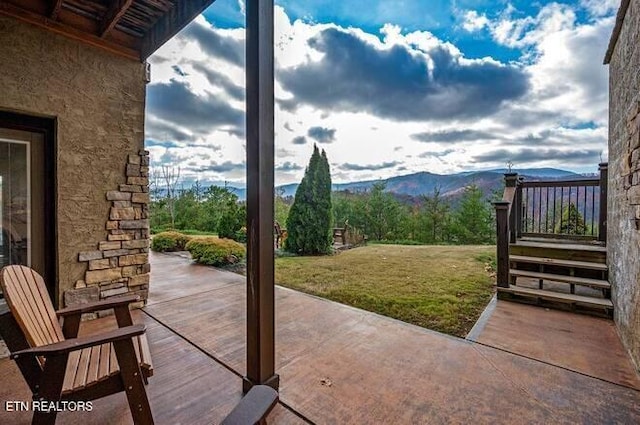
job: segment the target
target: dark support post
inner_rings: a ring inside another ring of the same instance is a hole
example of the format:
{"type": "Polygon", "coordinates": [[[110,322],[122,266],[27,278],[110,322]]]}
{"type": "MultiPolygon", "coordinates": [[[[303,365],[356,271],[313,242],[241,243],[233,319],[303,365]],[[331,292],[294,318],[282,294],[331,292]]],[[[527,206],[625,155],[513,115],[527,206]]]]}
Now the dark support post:
{"type": "Polygon", "coordinates": [[[608,163],[599,163],[600,183],[600,196],[599,219],[599,227],[598,240],[601,241],[606,242],[607,238],[607,204],[608,182],[608,163]]]}
{"type": "Polygon", "coordinates": [[[497,286],[502,287],[509,287],[510,278],[509,273],[509,227],[508,218],[509,202],[505,201],[493,202],[496,212],[497,250],[497,286]]]}
{"type": "Polygon", "coordinates": [[[275,373],[275,349],[274,250],[273,238],[274,214],[274,0],[249,0],[246,4],[246,78],[247,180],[247,371],[243,381],[243,392],[248,392],[254,385],[265,384],[277,390],[279,386],[279,377],[275,373]]]}
{"type": "MultiPolygon", "coordinates": [[[[509,216],[510,242],[515,244],[516,240],[517,218],[517,213],[518,209],[513,210],[512,207],[512,212],[509,216]]],[[[508,188],[515,188],[512,190],[517,190],[518,177],[518,173],[505,173],[505,186],[508,188]]],[[[517,207],[517,193],[514,193],[513,199],[517,207]]]]}

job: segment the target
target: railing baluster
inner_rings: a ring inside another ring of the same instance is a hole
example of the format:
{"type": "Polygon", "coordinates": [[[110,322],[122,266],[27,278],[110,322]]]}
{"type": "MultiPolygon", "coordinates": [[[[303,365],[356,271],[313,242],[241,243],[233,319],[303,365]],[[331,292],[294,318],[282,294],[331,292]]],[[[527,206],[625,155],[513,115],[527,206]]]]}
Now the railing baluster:
{"type": "Polygon", "coordinates": [[[535,233],[535,211],[536,205],[535,200],[535,188],[536,187],[532,188],[532,192],[531,201],[532,201],[531,206],[531,231],[535,233]]]}
{"type": "MultiPolygon", "coordinates": [[[[585,222],[585,227],[587,224],[587,188],[585,187],[583,188],[584,192],[583,191],[584,196],[583,211],[584,211],[583,215],[585,222]]],[[[587,234],[586,227],[585,230],[584,234],[586,235],[587,234]]]]}
{"type": "Polygon", "coordinates": [[[560,221],[558,229],[559,229],[558,233],[561,233],[562,231],[563,219],[564,193],[564,186],[561,186],[560,213],[560,221]]]}
{"type": "Polygon", "coordinates": [[[540,187],[538,192],[539,192],[538,214],[538,233],[541,233],[542,212],[542,187],[540,187]]]}
{"type": "Polygon", "coordinates": [[[529,188],[527,187],[525,191],[524,202],[524,223],[523,228],[524,226],[524,232],[527,233],[529,229],[528,226],[528,219],[529,199],[529,188]]]}
{"type": "Polygon", "coordinates": [[[595,187],[593,187],[592,190],[592,204],[591,221],[592,225],[591,234],[593,237],[595,234],[595,216],[596,218],[595,211],[595,200],[596,194],[595,187]]]}
{"type": "Polygon", "coordinates": [[[546,190],[546,194],[545,213],[545,233],[549,233],[548,228],[549,208],[549,187],[547,187],[546,190]]]}
{"type": "Polygon", "coordinates": [[[557,193],[557,187],[554,187],[553,196],[553,208],[552,227],[552,233],[555,233],[556,221],[556,213],[557,193]]]}
{"type": "Polygon", "coordinates": [[[580,216],[579,209],[579,187],[576,187],[576,192],[575,213],[575,226],[574,231],[573,229],[574,234],[579,234],[579,214],[580,216]]]}

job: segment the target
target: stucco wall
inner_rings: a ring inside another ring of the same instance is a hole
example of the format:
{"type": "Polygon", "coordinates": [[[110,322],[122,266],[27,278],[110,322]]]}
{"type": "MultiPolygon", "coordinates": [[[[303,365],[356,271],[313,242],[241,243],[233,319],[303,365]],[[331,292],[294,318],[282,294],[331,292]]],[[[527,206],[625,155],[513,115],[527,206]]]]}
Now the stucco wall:
{"type": "Polygon", "coordinates": [[[615,319],[621,336],[637,367],[640,367],[640,231],[636,219],[640,219],[640,115],[640,0],[632,0],[626,14],[619,37],[612,55],[609,68],[610,74],[609,178],[608,217],[608,237],[610,278],[613,286],[613,299],[615,310],[615,319]]]}
{"type": "Polygon", "coordinates": [[[0,15],[0,109],[57,118],[57,240],[59,300],[63,300],[63,291],[74,287],[76,281],[83,279],[88,263],[78,261],[78,252],[95,250],[99,242],[107,238],[105,223],[109,218],[110,204],[104,193],[126,183],[125,168],[129,154],[138,154],[143,148],[145,86],[144,64],[118,57],[103,51],[0,15]]]}

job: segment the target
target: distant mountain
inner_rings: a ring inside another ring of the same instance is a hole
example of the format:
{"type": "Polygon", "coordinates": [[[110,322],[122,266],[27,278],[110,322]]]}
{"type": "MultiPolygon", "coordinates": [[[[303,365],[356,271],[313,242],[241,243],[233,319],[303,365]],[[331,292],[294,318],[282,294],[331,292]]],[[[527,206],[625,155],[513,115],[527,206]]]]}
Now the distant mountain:
{"type": "MultiPolygon", "coordinates": [[[[363,191],[368,190],[377,182],[386,182],[386,190],[399,195],[410,196],[431,195],[436,187],[440,189],[441,195],[449,197],[455,197],[463,192],[464,188],[469,185],[475,184],[487,195],[502,186],[505,169],[494,169],[492,170],[463,172],[454,174],[444,175],[427,172],[421,172],[384,179],[334,184],[333,191],[363,191]]],[[[580,178],[585,176],[574,172],[552,168],[513,169],[527,180],[543,180],[573,178],[580,178]]],[[[276,193],[286,197],[295,195],[298,186],[297,182],[276,187],[276,193]]],[[[246,189],[228,186],[241,199],[246,199],[246,189]]],[[[204,188],[210,184],[203,184],[204,188]]]]}
{"type": "MultiPolygon", "coordinates": [[[[581,175],[574,172],[552,168],[534,168],[530,169],[514,169],[513,172],[517,172],[519,174],[527,177],[531,177],[537,179],[557,179],[573,177],[580,177],[581,175]]],[[[495,169],[490,171],[499,173],[504,174],[506,170],[504,169],[495,169]]]]}
{"type": "MultiPolygon", "coordinates": [[[[362,191],[370,189],[376,182],[385,182],[387,191],[401,195],[415,196],[432,194],[435,188],[439,188],[442,195],[447,196],[455,196],[463,191],[466,186],[475,184],[487,194],[502,186],[505,170],[501,169],[494,170],[467,172],[445,175],[426,172],[422,172],[385,179],[335,184],[333,186],[333,191],[362,191]]],[[[571,178],[581,178],[580,174],[569,171],[551,168],[542,168],[538,169],[513,169],[527,180],[533,180],[571,178]]],[[[294,196],[298,184],[279,185],[276,190],[286,196],[294,196]]]]}

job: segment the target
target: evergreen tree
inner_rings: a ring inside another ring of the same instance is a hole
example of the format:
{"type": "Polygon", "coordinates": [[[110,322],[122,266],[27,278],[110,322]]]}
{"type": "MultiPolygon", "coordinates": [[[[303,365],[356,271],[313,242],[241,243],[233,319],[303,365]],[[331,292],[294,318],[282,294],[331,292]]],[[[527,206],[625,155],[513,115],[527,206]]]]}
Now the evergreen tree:
{"type": "Polygon", "coordinates": [[[287,218],[287,236],[284,247],[286,251],[306,255],[325,254],[329,252],[332,244],[331,235],[331,181],[329,164],[325,152],[320,153],[316,145],[314,145],[314,150],[302,180],[296,192],[293,204],[287,218]]]}
{"type": "Polygon", "coordinates": [[[458,243],[465,244],[478,244],[490,242],[493,238],[494,234],[492,230],[492,217],[489,203],[484,200],[482,191],[474,184],[465,188],[464,194],[459,206],[454,215],[452,230],[458,243]]]}
{"type": "Polygon", "coordinates": [[[291,197],[284,198],[284,189],[277,189],[276,188],[277,192],[274,198],[274,217],[275,221],[279,223],[282,227],[286,226],[287,219],[291,205],[291,197]]]}
{"type": "Polygon", "coordinates": [[[574,203],[570,203],[567,209],[562,212],[561,221],[556,226],[556,233],[572,235],[583,235],[587,234],[587,227],[583,217],[574,203]]]}
{"type": "Polygon", "coordinates": [[[364,226],[365,233],[376,240],[390,239],[398,239],[399,228],[401,220],[406,214],[399,202],[394,198],[392,194],[385,192],[386,184],[383,182],[378,182],[373,185],[364,205],[364,217],[365,221],[364,226]]]}
{"type": "Polygon", "coordinates": [[[218,223],[218,237],[223,238],[238,240],[240,229],[245,225],[246,219],[245,212],[238,204],[236,199],[229,199],[224,209],[218,223]]]}
{"type": "Polygon", "coordinates": [[[430,233],[427,241],[434,243],[442,241],[444,239],[443,235],[447,217],[450,208],[448,203],[442,198],[439,187],[435,187],[432,196],[424,196],[424,211],[426,226],[430,233]]]}
{"type": "Polygon", "coordinates": [[[333,243],[332,226],[332,187],[330,169],[328,159],[326,155],[326,151],[322,150],[320,159],[316,173],[315,192],[317,204],[316,208],[319,225],[318,232],[318,237],[322,244],[325,245],[324,251],[328,253],[333,243]]]}

